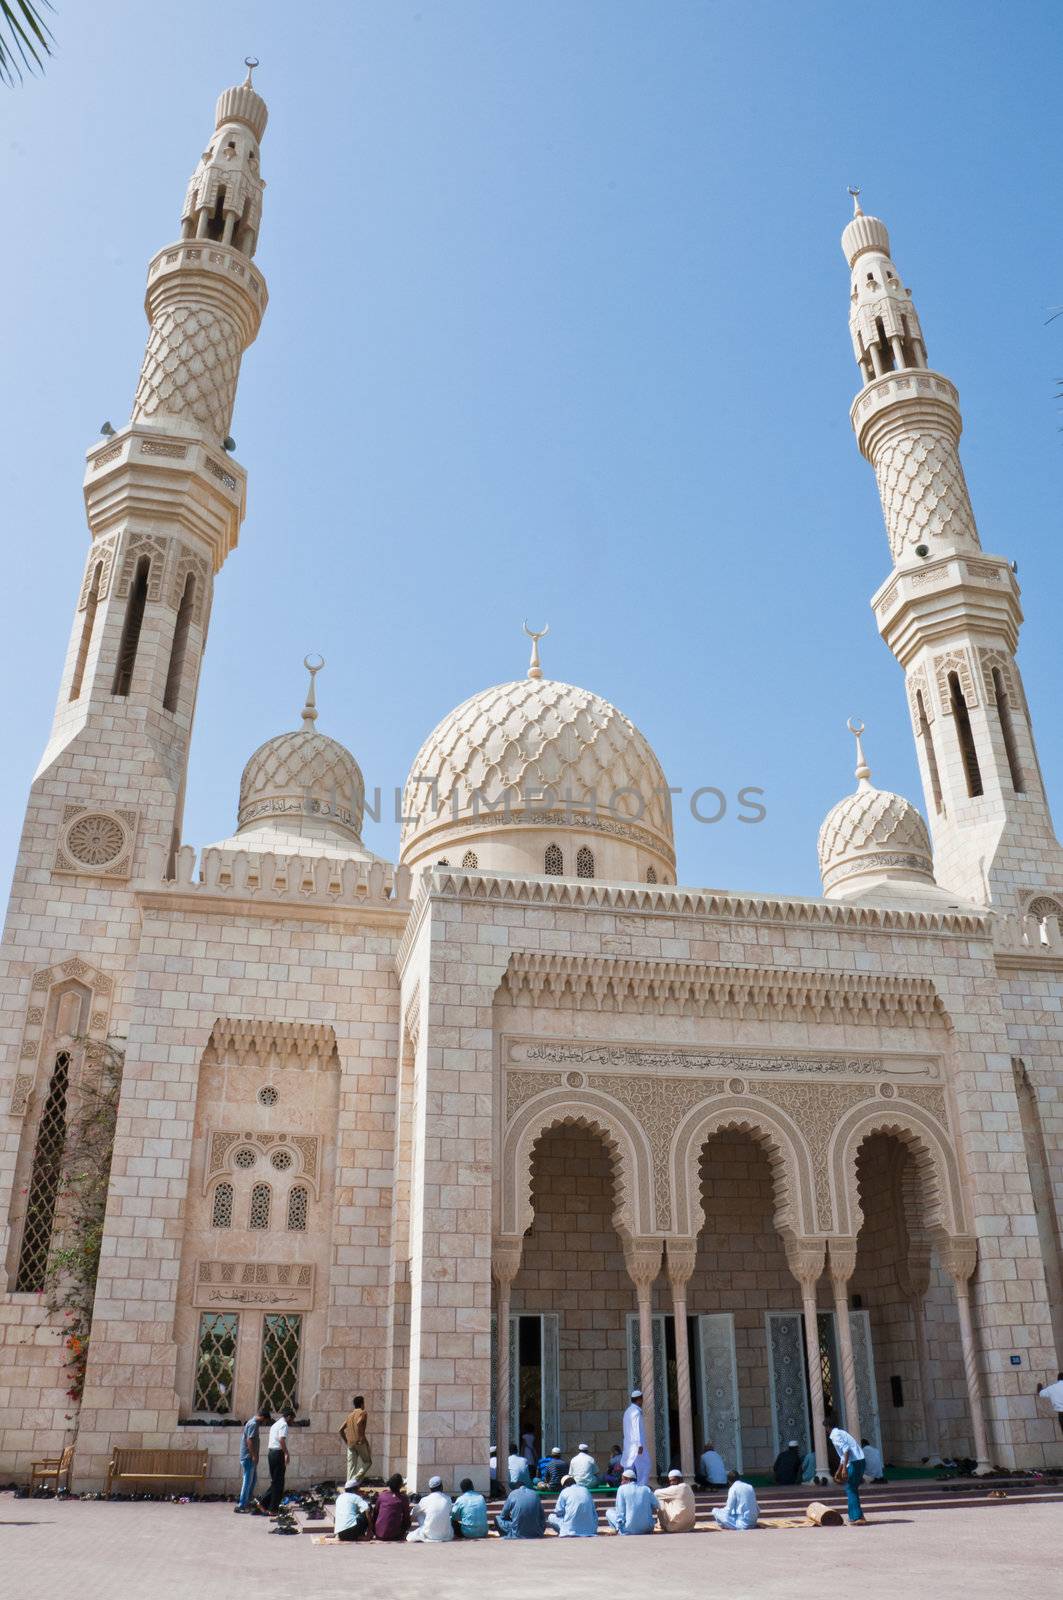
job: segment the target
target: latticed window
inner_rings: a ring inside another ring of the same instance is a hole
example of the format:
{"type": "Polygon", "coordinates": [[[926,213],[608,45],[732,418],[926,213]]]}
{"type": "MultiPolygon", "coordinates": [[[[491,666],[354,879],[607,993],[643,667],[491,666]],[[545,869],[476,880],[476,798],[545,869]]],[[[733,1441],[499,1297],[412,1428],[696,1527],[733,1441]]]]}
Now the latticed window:
{"type": "Polygon", "coordinates": [[[255,1165],[257,1158],[256,1153],[253,1149],[247,1148],[243,1148],[236,1152],[234,1159],[234,1163],[238,1168],[245,1169],[249,1169],[255,1165]]]}
{"type": "Polygon", "coordinates": [[[275,1170],[281,1171],[286,1170],[292,1166],[293,1162],[293,1158],[292,1154],[289,1150],[281,1148],[273,1152],[270,1158],[271,1164],[275,1170]]]}
{"type": "Polygon", "coordinates": [[[253,1187],[251,1193],[249,1220],[249,1227],[253,1230],[264,1230],[270,1227],[271,1193],[269,1185],[264,1183],[256,1183],[253,1187]]]}
{"type": "Polygon", "coordinates": [[[296,1408],[301,1332],[301,1317],[296,1314],[270,1314],[264,1316],[259,1389],[259,1401],[276,1413],[287,1407],[296,1408]]]}
{"type": "Polygon", "coordinates": [[[287,1213],[287,1228],[291,1231],[305,1231],[307,1227],[308,1215],[308,1189],[302,1185],[296,1185],[289,1191],[287,1213]]]}
{"type": "Polygon", "coordinates": [[[649,884],[656,884],[658,881],[658,876],[655,868],[651,865],[646,872],[646,882],[649,884]]]}
{"type": "Polygon", "coordinates": [[[476,869],[478,866],[478,857],[476,852],[472,850],[468,850],[463,855],[461,864],[464,869],[476,869]]]}
{"type": "Polygon", "coordinates": [[[233,1216],[233,1204],[234,1196],[233,1185],[226,1180],[217,1184],[214,1191],[212,1211],[212,1227],[217,1228],[231,1228],[233,1216]]]}
{"type": "Polygon", "coordinates": [[[578,878],[593,878],[595,870],[594,854],[587,845],[579,848],[576,859],[576,870],[578,878]]]}
{"type": "Polygon", "coordinates": [[[194,1411],[227,1416],[232,1410],[239,1318],[235,1312],[204,1312],[200,1319],[193,1402],[194,1411]]]}
{"type": "Polygon", "coordinates": [[[70,1053],[62,1051],[57,1054],[38,1130],[28,1195],[26,1214],[15,1286],[18,1291],[29,1292],[43,1289],[52,1237],[66,1135],[66,1106],[69,1083],[70,1053]]]}
{"type": "Polygon", "coordinates": [[[545,875],[562,875],[564,868],[563,852],[558,844],[551,844],[546,847],[544,862],[545,875]]]}

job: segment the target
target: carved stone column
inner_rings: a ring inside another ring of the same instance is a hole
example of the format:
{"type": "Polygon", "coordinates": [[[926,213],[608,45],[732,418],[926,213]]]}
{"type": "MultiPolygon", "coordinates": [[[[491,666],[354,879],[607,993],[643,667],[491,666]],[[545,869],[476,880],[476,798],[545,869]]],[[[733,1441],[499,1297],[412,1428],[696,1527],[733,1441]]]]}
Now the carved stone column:
{"type": "Polygon", "coordinates": [[[855,1237],[850,1239],[830,1239],[829,1264],[833,1290],[847,1429],[859,1442],[862,1436],[848,1300],[848,1285],[856,1266],[857,1241],[855,1237]]]}
{"type": "Polygon", "coordinates": [[[667,1270],[672,1292],[675,1336],[681,1470],[688,1480],[693,1477],[695,1466],[687,1317],[686,1289],[696,1263],[697,1243],[696,1239],[669,1239],[667,1243],[667,1270]]]}
{"type": "Polygon", "coordinates": [[[497,1237],[493,1240],[491,1269],[496,1293],[496,1431],[497,1478],[502,1485],[508,1487],[508,1461],[510,1450],[512,1420],[509,1415],[510,1389],[510,1295],[512,1282],[519,1270],[523,1243],[523,1237],[497,1237]]]}
{"type": "Polygon", "coordinates": [[[645,1450],[649,1460],[649,1475],[651,1479],[656,1476],[656,1427],[655,1382],[653,1350],[652,1287],[660,1271],[662,1254],[661,1239],[629,1237],[624,1240],[625,1265],[637,1292],[640,1335],[640,1364],[639,1385],[642,1391],[642,1407],[644,1415],[645,1450]]]}
{"type": "Polygon", "coordinates": [[[911,1241],[906,1262],[901,1263],[899,1274],[900,1285],[909,1302],[912,1318],[921,1395],[926,1449],[928,1459],[940,1458],[940,1443],[926,1329],[925,1297],[929,1286],[931,1247],[929,1241],[911,1241]]]}
{"type": "Polygon", "coordinates": [[[828,1474],[827,1440],[824,1425],[824,1405],[821,1370],[816,1289],[825,1264],[826,1239],[785,1234],[783,1238],[789,1269],[801,1288],[806,1350],[811,1393],[812,1427],[817,1477],[828,1474]]]}
{"type": "Polygon", "coordinates": [[[992,1472],[984,1414],[984,1409],[969,1291],[969,1280],[977,1265],[977,1241],[973,1236],[958,1235],[944,1238],[940,1245],[940,1255],[943,1267],[952,1279],[955,1290],[975,1452],[977,1459],[976,1475],[986,1475],[992,1472]]]}

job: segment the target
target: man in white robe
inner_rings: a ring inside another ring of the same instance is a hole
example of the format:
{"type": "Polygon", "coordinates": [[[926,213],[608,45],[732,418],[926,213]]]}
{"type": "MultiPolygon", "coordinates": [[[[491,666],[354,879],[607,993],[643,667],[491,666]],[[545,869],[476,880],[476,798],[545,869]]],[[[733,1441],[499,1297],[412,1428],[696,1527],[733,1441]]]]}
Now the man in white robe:
{"type": "Polygon", "coordinates": [[[591,1489],[596,1488],[599,1480],[599,1470],[595,1458],[590,1452],[586,1442],[580,1442],[576,1453],[571,1460],[569,1466],[569,1474],[577,1485],[591,1489]]]}
{"type": "Polygon", "coordinates": [[[645,1440],[645,1422],[642,1406],[642,1390],[636,1389],[631,1392],[631,1402],[623,1415],[623,1467],[633,1470],[637,1484],[646,1485],[649,1481],[649,1456],[645,1440]]]}

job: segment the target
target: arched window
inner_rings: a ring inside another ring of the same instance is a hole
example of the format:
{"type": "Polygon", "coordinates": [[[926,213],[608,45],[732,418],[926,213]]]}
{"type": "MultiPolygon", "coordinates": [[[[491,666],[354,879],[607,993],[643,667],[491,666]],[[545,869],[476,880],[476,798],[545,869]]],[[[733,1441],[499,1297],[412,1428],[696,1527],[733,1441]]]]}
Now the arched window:
{"type": "Polygon", "coordinates": [[[555,842],[546,847],[544,859],[544,869],[546,875],[563,875],[564,865],[563,853],[560,847],[555,842]]]}
{"type": "Polygon", "coordinates": [[[195,602],[195,575],[188,573],[177,615],[163,699],[164,710],[176,712],[187,649],[188,634],[195,602]]]}
{"type": "Polygon", "coordinates": [[[472,850],[467,850],[463,856],[461,864],[463,869],[476,869],[478,866],[478,857],[476,852],[472,850]]]}
{"type": "Polygon", "coordinates": [[[951,705],[964,767],[968,796],[973,798],[984,794],[978,758],[967,704],[956,672],[949,672],[948,679],[951,705]]]}
{"type": "Polygon", "coordinates": [[[217,1184],[214,1191],[212,1211],[212,1227],[222,1229],[232,1228],[234,1190],[231,1182],[223,1181],[217,1184]]]}
{"type": "Polygon", "coordinates": [[[1017,793],[1025,793],[1025,783],[1017,748],[1010,701],[1000,669],[995,667],[991,670],[997,711],[1003,737],[1013,790],[1017,793]]]}
{"type": "Polygon", "coordinates": [[[578,878],[593,878],[595,870],[594,854],[588,846],[581,846],[577,852],[576,861],[576,872],[578,878]]]}
{"type": "Polygon", "coordinates": [[[646,872],[646,880],[647,884],[656,884],[658,881],[658,876],[655,867],[651,865],[646,872]]]}
{"type": "Polygon", "coordinates": [[[147,599],[150,565],[150,557],[144,554],[138,560],[128,599],[126,613],[112,688],[112,693],[117,696],[129,696],[147,599]]]}
{"type": "Polygon", "coordinates": [[[66,1137],[66,1108],[69,1085],[70,1053],[61,1050],[56,1056],[36,1139],[15,1288],[22,1293],[43,1290],[51,1245],[66,1137]]]}
{"type": "Polygon", "coordinates": [[[270,1226],[271,1194],[270,1186],[265,1183],[257,1183],[252,1186],[249,1219],[249,1227],[253,1230],[267,1230],[270,1226]]]}
{"type": "Polygon", "coordinates": [[[308,1213],[308,1189],[302,1185],[294,1185],[289,1193],[287,1211],[287,1230],[292,1231],[305,1231],[307,1227],[308,1213]]]}
{"type": "Polygon", "coordinates": [[[103,565],[102,561],[96,561],[92,580],[86,603],[81,635],[76,662],[69,695],[71,701],[77,700],[80,695],[97,612],[103,565]]]}

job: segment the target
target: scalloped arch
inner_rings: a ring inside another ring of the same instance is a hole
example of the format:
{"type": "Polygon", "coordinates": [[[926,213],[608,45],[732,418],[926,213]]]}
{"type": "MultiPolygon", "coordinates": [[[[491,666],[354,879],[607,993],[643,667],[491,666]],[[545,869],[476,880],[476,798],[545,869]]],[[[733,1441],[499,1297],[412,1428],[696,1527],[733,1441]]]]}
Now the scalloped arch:
{"type": "Polygon", "coordinates": [[[672,1142],[671,1161],[672,1187],[675,1200],[676,1234],[696,1237],[706,1220],[700,1201],[700,1164],[703,1145],[716,1133],[727,1131],[747,1132],[767,1154],[771,1168],[775,1203],[774,1225],[778,1230],[789,1229],[800,1235],[815,1234],[812,1168],[808,1148],[797,1124],[776,1106],[768,1106],[750,1096],[735,1095],[694,1109],[677,1129],[672,1142]]]}
{"type": "Polygon", "coordinates": [[[652,1155],[645,1135],[634,1118],[615,1102],[593,1091],[551,1091],[537,1098],[521,1109],[506,1131],[502,1155],[501,1233],[524,1236],[533,1219],[531,1168],[534,1145],[543,1134],[556,1127],[576,1126],[601,1135],[610,1153],[615,1187],[614,1225],[621,1234],[652,1234],[652,1155]]]}
{"type": "Polygon", "coordinates": [[[861,1105],[843,1117],[834,1132],[827,1157],[837,1206],[837,1232],[857,1235],[863,1220],[857,1177],[857,1155],[865,1139],[879,1133],[894,1135],[911,1151],[915,1161],[919,1192],[923,1203],[922,1225],[929,1230],[940,1228],[950,1235],[967,1231],[966,1215],[957,1159],[946,1129],[921,1107],[896,1101],[861,1105]]]}

